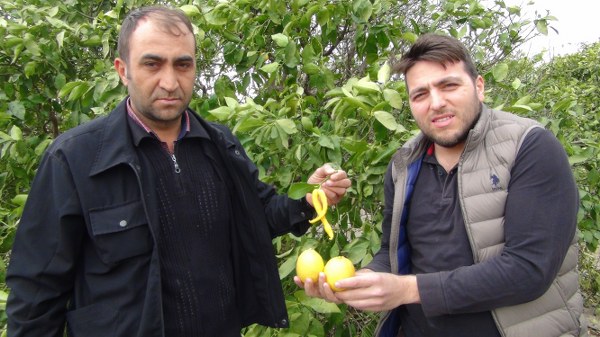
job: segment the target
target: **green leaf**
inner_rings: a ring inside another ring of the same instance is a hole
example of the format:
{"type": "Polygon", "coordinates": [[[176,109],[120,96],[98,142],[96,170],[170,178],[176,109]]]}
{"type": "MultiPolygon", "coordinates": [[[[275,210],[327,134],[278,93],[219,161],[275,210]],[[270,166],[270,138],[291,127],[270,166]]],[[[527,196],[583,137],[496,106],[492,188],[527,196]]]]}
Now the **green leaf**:
{"type": "Polygon", "coordinates": [[[279,63],[277,62],[272,62],[272,63],[264,65],[259,69],[267,73],[272,73],[276,71],[279,67],[279,63]]]}
{"type": "Polygon", "coordinates": [[[234,132],[245,132],[251,130],[253,130],[265,124],[262,120],[255,118],[247,118],[242,120],[238,123],[234,129],[234,132]]]}
{"type": "Polygon", "coordinates": [[[576,155],[574,156],[570,156],[568,159],[570,165],[573,165],[588,161],[590,158],[580,155],[576,155]]]}
{"type": "Polygon", "coordinates": [[[285,60],[285,65],[289,68],[295,68],[298,64],[300,62],[297,51],[297,47],[294,41],[290,41],[285,48],[285,52],[284,56],[285,60]]]}
{"type": "Polygon", "coordinates": [[[233,110],[229,107],[225,106],[222,106],[208,111],[209,113],[215,117],[220,121],[225,121],[232,114],[233,110]]]}
{"type": "Polygon", "coordinates": [[[344,97],[344,99],[343,100],[349,103],[353,106],[356,107],[361,108],[366,111],[369,111],[370,109],[369,107],[360,100],[355,97],[344,97]]]}
{"type": "Polygon", "coordinates": [[[286,134],[290,135],[295,133],[298,131],[294,122],[290,119],[280,119],[276,120],[276,122],[285,132],[286,134]]]}
{"type": "Polygon", "coordinates": [[[315,188],[318,188],[318,184],[300,183],[292,183],[289,188],[288,191],[287,195],[292,199],[300,199],[306,196],[307,193],[311,193],[315,188]]]}
{"type": "Polygon", "coordinates": [[[407,41],[412,44],[413,43],[417,40],[418,36],[417,34],[410,32],[406,32],[401,35],[402,39],[406,40],[407,41]]]}
{"type": "Polygon", "coordinates": [[[391,75],[391,68],[389,64],[389,63],[386,62],[379,70],[378,73],[378,82],[382,84],[386,84],[389,80],[391,75]]]}
{"type": "Polygon", "coordinates": [[[10,136],[14,141],[22,140],[23,138],[22,130],[18,127],[15,125],[14,124],[10,130],[10,136]]]}
{"type": "Polygon", "coordinates": [[[31,40],[26,40],[25,39],[24,44],[26,48],[32,55],[37,56],[41,56],[41,50],[39,46],[35,41],[31,40]]]}
{"type": "Polygon", "coordinates": [[[316,19],[317,17],[317,23],[321,26],[325,26],[329,21],[331,17],[331,15],[329,11],[326,7],[323,7],[317,14],[316,19]]]}
{"type": "Polygon", "coordinates": [[[343,251],[347,258],[351,260],[353,264],[358,264],[366,254],[370,243],[366,239],[359,238],[354,241],[349,245],[345,247],[343,251]]]}
{"type": "Polygon", "coordinates": [[[70,29],[70,27],[63,21],[59,19],[58,19],[48,16],[45,17],[49,24],[56,28],[65,28],[70,29]]]}
{"type": "Polygon", "coordinates": [[[301,121],[301,123],[304,129],[308,131],[311,131],[313,128],[312,120],[309,118],[305,116],[302,116],[301,121]]]}
{"type": "Polygon", "coordinates": [[[373,12],[373,6],[369,0],[355,0],[353,6],[353,14],[363,22],[367,22],[371,16],[373,12]]]}
{"type": "Polygon", "coordinates": [[[383,94],[385,101],[389,103],[393,108],[398,109],[402,109],[403,105],[403,102],[401,94],[397,91],[392,89],[384,89],[383,94]]]}
{"type": "Polygon", "coordinates": [[[200,15],[201,13],[198,7],[193,5],[184,5],[180,7],[179,8],[189,17],[193,17],[197,15],[200,15]]]}
{"type": "Polygon", "coordinates": [[[28,195],[26,194],[19,194],[12,198],[11,202],[16,205],[20,206],[24,206],[26,202],[28,195]]]}
{"type": "Polygon", "coordinates": [[[499,82],[501,82],[507,77],[509,68],[508,64],[504,63],[500,63],[493,68],[492,72],[495,80],[499,82]]]}
{"type": "Polygon", "coordinates": [[[62,48],[64,44],[64,40],[65,32],[64,30],[60,32],[56,35],[56,40],[59,47],[60,48],[62,48]]]}
{"type": "Polygon", "coordinates": [[[31,61],[26,64],[24,68],[24,73],[27,78],[31,77],[31,75],[35,74],[35,73],[37,66],[37,62],[33,61],[31,61]]]}
{"type": "Polygon", "coordinates": [[[335,149],[335,145],[330,137],[327,136],[322,134],[323,135],[320,135],[318,143],[323,147],[328,148],[333,150],[335,149]]]}
{"type": "Polygon", "coordinates": [[[394,117],[389,112],[379,110],[381,111],[375,111],[374,113],[374,117],[385,127],[390,130],[391,130],[395,131],[398,127],[398,125],[394,117]]]}
{"type": "Polygon", "coordinates": [[[299,290],[294,293],[294,297],[298,299],[300,303],[307,306],[320,313],[325,314],[339,313],[341,312],[338,306],[334,303],[327,302],[323,299],[311,297],[307,296],[303,290],[299,290]]]}
{"type": "Polygon", "coordinates": [[[239,101],[238,103],[237,99],[230,97],[224,97],[224,99],[226,103],[227,106],[231,108],[235,108],[239,106],[239,101]]]}
{"type": "Polygon", "coordinates": [[[360,92],[367,93],[377,93],[381,92],[381,90],[378,84],[368,80],[369,79],[363,78],[354,83],[353,86],[355,88],[360,92]]]}
{"type": "Polygon", "coordinates": [[[536,23],[536,27],[537,31],[546,36],[548,35],[548,28],[547,21],[545,20],[537,20],[536,23]]]}
{"type": "Polygon", "coordinates": [[[66,100],[71,102],[76,100],[83,96],[90,88],[89,84],[85,82],[79,82],[77,86],[76,86],[70,91],[69,96],[66,100]]]}
{"type": "Polygon", "coordinates": [[[13,116],[21,120],[25,120],[25,112],[26,114],[25,108],[22,102],[18,101],[13,101],[8,104],[8,113],[13,116]]]}
{"type": "Polygon", "coordinates": [[[74,88],[78,86],[81,82],[77,81],[73,81],[75,82],[71,82],[64,84],[64,85],[60,90],[58,96],[60,98],[61,98],[70,93],[74,88]]]}
{"type": "Polygon", "coordinates": [[[518,78],[517,78],[511,83],[511,87],[515,90],[517,90],[521,87],[522,83],[520,79],[518,78]]]}
{"type": "Polygon", "coordinates": [[[229,22],[229,18],[214,10],[213,10],[208,13],[204,15],[204,17],[208,24],[216,26],[222,26],[228,23],[229,22]]]}
{"type": "Polygon", "coordinates": [[[288,276],[291,272],[295,270],[296,258],[295,256],[287,259],[280,265],[279,270],[279,274],[280,280],[282,280],[288,276]]]}
{"type": "Polygon", "coordinates": [[[571,108],[574,103],[574,102],[571,98],[567,98],[558,102],[552,107],[552,111],[555,112],[565,111],[571,108]]]}
{"type": "Polygon", "coordinates": [[[51,144],[52,140],[48,139],[46,139],[41,142],[35,147],[34,153],[39,156],[43,154],[43,153],[50,144],[51,144]]]}
{"type": "Polygon", "coordinates": [[[281,47],[285,47],[287,46],[289,42],[289,38],[285,35],[280,33],[272,35],[271,36],[271,37],[277,45],[277,46],[281,47]]]}

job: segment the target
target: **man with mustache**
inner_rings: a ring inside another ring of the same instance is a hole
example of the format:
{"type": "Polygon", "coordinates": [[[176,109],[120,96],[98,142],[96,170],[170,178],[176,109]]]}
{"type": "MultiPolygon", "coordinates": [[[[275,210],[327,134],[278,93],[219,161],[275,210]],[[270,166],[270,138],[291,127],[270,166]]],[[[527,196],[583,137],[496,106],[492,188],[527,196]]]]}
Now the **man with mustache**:
{"type": "MultiPolygon", "coordinates": [[[[6,281],[11,289],[6,311],[9,336],[63,336],[66,325],[69,336],[170,337],[239,337],[241,328],[253,323],[285,328],[289,324],[272,243],[273,237],[290,233],[301,235],[309,228],[308,221],[314,214],[310,199],[292,200],[258,179],[258,170],[248,157],[238,140],[227,127],[205,121],[189,108],[196,76],[196,42],[190,21],[181,11],[162,7],[145,7],[130,13],[123,22],[118,43],[119,56],[113,64],[129,94],[110,114],[64,133],[55,140],[43,157],[17,231],[6,281]]],[[[313,173],[307,182],[319,183],[328,178],[322,186],[331,204],[336,204],[351,185],[345,171],[324,164],[313,173]]]]}
{"type": "Polygon", "coordinates": [[[336,303],[345,303],[358,309],[383,312],[376,337],[468,336],[578,336],[587,334],[582,314],[583,304],[578,288],[576,231],[578,203],[578,193],[565,151],[553,134],[534,121],[501,111],[491,109],[484,104],[484,80],[478,73],[466,48],[455,38],[427,33],[418,39],[397,65],[396,70],[404,75],[411,111],[421,133],[401,147],[392,159],[385,177],[385,203],[381,249],[370,263],[354,277],[338,281],[335,286],[346,290],[334,293],[321,275],[317,284],[295,280],[310,296],[321,297],[336,303]]]}

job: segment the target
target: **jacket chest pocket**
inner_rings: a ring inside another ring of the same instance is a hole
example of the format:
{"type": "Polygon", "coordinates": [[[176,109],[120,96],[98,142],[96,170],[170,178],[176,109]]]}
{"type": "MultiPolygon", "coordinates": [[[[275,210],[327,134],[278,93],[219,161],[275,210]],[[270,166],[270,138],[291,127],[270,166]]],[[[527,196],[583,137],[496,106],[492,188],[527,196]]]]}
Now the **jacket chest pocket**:
{"type": "Polygon", "coordinates": [[[153,240],[143,207],[142,201],[137,201],[96,209],[90,210],[90,221],[93,239],[99,256],[104,263],[111,265],[126,259],[145,254],[151,251],[153,246],[153,240]]]}

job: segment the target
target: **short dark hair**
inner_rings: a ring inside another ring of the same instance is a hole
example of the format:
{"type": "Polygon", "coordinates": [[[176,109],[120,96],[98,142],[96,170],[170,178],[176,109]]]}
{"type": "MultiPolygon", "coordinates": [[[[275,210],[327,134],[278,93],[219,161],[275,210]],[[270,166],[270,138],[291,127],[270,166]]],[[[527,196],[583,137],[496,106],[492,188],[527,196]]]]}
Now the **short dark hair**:
{"type": "Polygon", "coordinates": [[[420,61],[427,61],[439,63],[444,66],[462,61],[467,72],[474,81],[479,75],[468,50],[458,39],[448,36],[430,33],[428,33],[419,37],[415,43],[411,47],[409,51],[403,55],[398,63],[394,67],[394,71],[398,73],[406,74],[410,68],[420,61]]]}
{"type": "MultiPolygon", "coordinates": [[[[138,24],[141,20],[150,19],[158,23],[163,31],[167,32],[175,36],[179,36],[186,33],[182,30],[178,24],[183,23],[193,35],[193,27],[189,19],[184,12],[178,9],[159,6],[149,6],[136,9],[130,12],[123,21],[119,35],[117,50],[120,58],[127,62],[129,57],[129,51],[130,39],[138,24]]],[[[195,36],[194,41],[195,44],[195,36]]]]}

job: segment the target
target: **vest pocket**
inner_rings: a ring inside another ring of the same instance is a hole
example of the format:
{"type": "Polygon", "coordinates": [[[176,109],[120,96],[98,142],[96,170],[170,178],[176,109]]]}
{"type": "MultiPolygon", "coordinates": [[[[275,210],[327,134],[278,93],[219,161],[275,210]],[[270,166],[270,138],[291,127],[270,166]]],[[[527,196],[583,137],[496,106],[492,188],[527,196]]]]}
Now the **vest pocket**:
{"type": "Polygon", "coordinates": [[[129,202],[123,204],[113,205],[99,209],[90,210],[90,219],[92,235],[95,245],[97,251],[101,260],[105,263],[110,265],[115,264],[125,259],[141,255],[150,252],[153,246],[153,242],[149,226],[143,208],[142,202],[138,200],[137,201],[129,202]]]}

